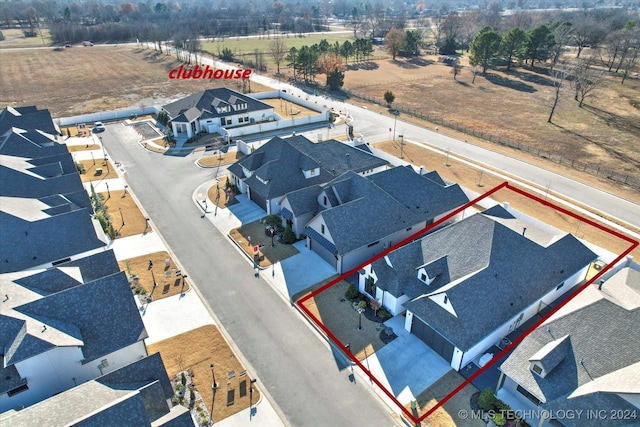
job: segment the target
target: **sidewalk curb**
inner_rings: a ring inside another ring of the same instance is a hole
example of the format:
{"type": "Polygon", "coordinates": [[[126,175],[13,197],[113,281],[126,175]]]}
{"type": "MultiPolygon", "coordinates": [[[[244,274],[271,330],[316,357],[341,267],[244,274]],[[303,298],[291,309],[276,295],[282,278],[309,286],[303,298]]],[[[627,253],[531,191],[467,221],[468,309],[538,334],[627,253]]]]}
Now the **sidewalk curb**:
{"type": "MultiPolygon", "coordinates": [[[[254,262],[246,251],[243,250],[239,243],[232,238],[230,234],[227,234],[227,236],[231,242],[233,242],[240,251],[249,261],[253,263],[254,262]]],[[[262,267],[254,263],[254,268],[256,268],[261,271],[267,270],[270,267],[262,267]]]]}

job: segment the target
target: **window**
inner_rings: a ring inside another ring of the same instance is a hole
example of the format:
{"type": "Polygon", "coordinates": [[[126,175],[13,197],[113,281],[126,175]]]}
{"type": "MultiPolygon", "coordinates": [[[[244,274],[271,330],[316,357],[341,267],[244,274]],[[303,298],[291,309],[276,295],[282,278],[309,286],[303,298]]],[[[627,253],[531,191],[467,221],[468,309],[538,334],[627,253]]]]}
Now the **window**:
{"type": "Polygon", "coordinates": [[[427,280],[427,275],[425,273],[421,273],[420,278],[421,281],[426,282],[427,280]]]}
{"type": "Polygon", "coordinates": [[[321,234],[325,234],[325,225],[323,224],[321,224],[321,234]]]}
{"type": "Polygon", "coordinates": [[[543,370],[542,367],[537,364],[534,363],[531,368],[536,374],[541,375],[542,375],[543,370]]]}
{"type": "Polygon", "coordinates": [[[444,297],[444,302],[443,300],[444,304],[447,304],[448,300],[448,298],[446,294],[444,297]]]}
{"type": "Polygon", "coordinates": [[[324,196],[323,201],[323,205],[325,205],[326,207],[327,203],[327,198],[328,197],[324,196]]]}
{"type": "Polygon", "coordinates": [[[561,289],[564,285],[564,282],[560,283],[556,288],[556,291],[561,289]]]}
{"type": "Polygon", "coordinates": [[[7,394],[10,397],[17,394],[27,390],[29,388],[27,384],[23,384],[23,385],[8,391],[7,394]]]}
{"type": "Polygon", "coordinates": [[[374,281],[374,277],[368,276],[365,280],[365,284],[364,289],[366,293],[375,298],[375,293],[376,293],[374,281]]]}
{"type": "Polygon", "coordinates": [[[369,246],[366,247],[371,247],[376,245],[379,244],[379,241],[374,242],[367,245],[369,246]]]}
{"type": "Polygon", "coordinates": [[[409,231],[413,228],[411,227],[409,227],[405,230],[408,231],[409,231]]]}
{"type": "Polygon", "coordinates": [[[525,389],[522,386],[518,385],[517,387],[517,391],[519,392],[536,405],[539,405],[540,401],[539,399],[538,399],[525,389]]]}

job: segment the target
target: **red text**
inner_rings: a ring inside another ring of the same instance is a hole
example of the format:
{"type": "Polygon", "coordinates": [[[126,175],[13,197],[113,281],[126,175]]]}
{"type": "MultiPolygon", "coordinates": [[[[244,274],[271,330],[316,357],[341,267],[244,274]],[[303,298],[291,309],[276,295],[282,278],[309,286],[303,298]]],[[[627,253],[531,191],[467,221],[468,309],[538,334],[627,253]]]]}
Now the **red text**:
{"type": "Polygon", "coordinates": [[[249,79],[253,70],[247,69],[243,70],[239,69],[235,70],[226,70],[210,68],[209,64],[205,68],[201,68],[197,65],[192,69],[185,69],[182,64],[179,68],[171,70],[168,75],[170,79],[249,79]]]}

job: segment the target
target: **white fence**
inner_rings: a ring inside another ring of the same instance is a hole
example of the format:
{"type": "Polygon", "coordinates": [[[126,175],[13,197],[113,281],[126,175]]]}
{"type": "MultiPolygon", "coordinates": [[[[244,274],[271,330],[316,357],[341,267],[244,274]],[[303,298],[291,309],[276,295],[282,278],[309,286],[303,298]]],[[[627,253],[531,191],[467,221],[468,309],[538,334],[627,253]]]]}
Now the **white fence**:
{"type": "Polygon", "coordinates": [[[55,123],[59,126],[65,126],[74,125],[82,123],[92,123],[98,121],[106,121],[127,119],[133,116],[138,116],[150,114],[156,114],[160,108],[155,106],[147,106],[149,107],[134,108],[117,110],[81,115],[69,117],[65,117],[54,119],[55,123]]]}
{"type": "MultiPolygon", "coordinates": [[[[317,114],[319,115],[300,117],[301,118],[286,119],[269,122],[260,123],[258,124],[227,129],[227,134],[233,138],[241,137],[245,135],[254,135],[258,133],[280,130],[317,123],[327,122],[327,117],[322,114],[317,114]]],[[[295,131],[295,128],[290,130],[295,131]]]]}

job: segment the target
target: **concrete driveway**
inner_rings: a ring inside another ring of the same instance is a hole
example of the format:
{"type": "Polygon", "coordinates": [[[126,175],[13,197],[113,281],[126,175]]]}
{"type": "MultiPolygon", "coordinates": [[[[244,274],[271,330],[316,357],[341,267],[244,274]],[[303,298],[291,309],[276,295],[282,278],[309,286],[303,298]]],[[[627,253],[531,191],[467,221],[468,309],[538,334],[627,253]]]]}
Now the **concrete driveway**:
{"type": "Polygon", "coordinates": [[[433,384],[450,370],[451,366],[441,357],[414,335],[406,332],[363,361],[363,365],[404,405],[415,399],[416,396],[433,384]]]}

